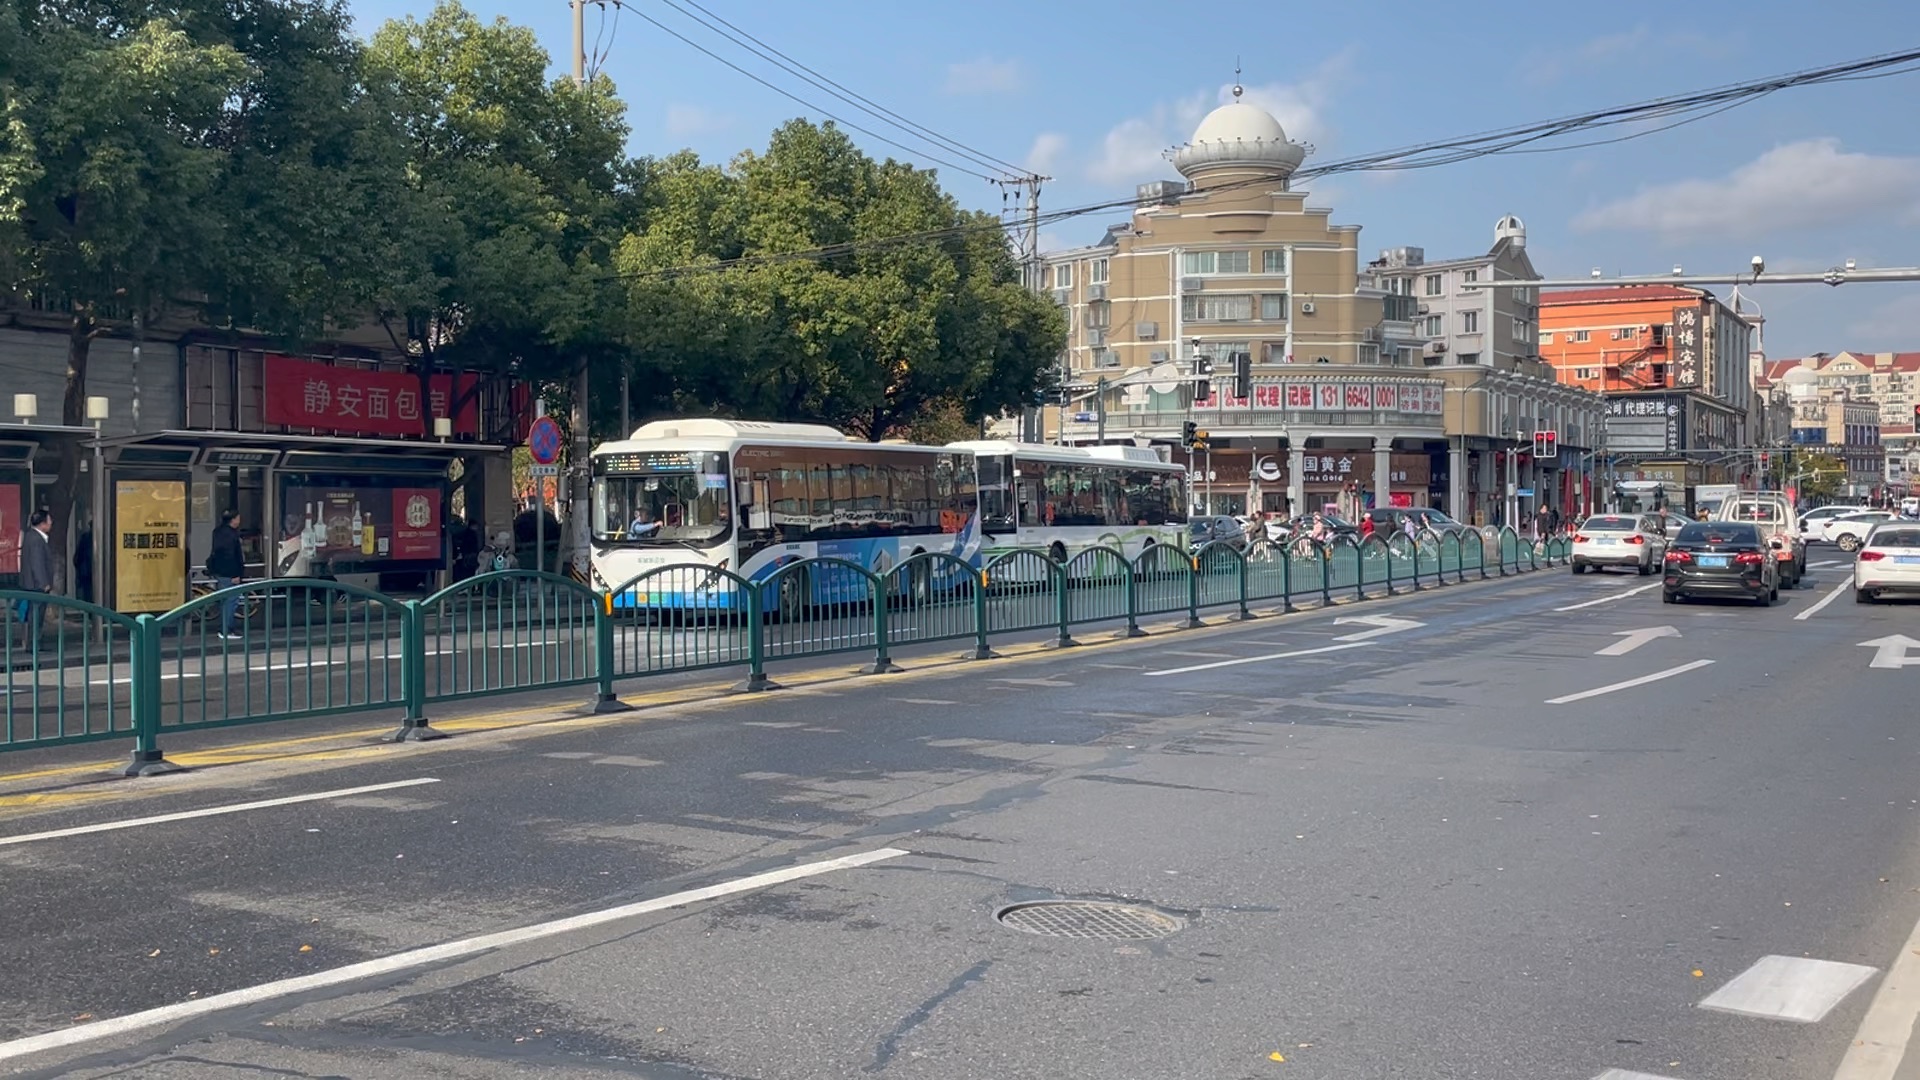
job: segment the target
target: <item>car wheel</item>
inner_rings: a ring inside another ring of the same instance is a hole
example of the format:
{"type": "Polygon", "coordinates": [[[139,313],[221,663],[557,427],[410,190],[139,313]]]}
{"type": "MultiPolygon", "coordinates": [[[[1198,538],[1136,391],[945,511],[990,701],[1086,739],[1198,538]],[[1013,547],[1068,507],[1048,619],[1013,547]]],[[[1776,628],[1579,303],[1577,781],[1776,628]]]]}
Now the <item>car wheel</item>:
{"type": "Polygon", "coordinates": [[[1872,592],[1866,589],[1855,589],[1854,596],[1856,603],[1863,604],[1872,604],[1875,598],[1872,592]]]}
{"type": "Polygon", "coordinates": [[[1662,591],[1662,602],[1668,604],[1675,604],[1679,602],[1678,594],[1670,591],[1662,591]]]}
{"type": "Polygon", "coordinates": [[[1571,571],[1573,575],[1578,576],[1584,574],[1588,568],[1585,564],[1577,563],[1571,564],[1571,571]]]}
{"type": "Polygon", "coordinates": [[[1769,591],[1767,602],[1770,605],[1778,602],[1779,596],[1779,589],[1777,585],[1769,591]]]}
{"type": "Polygon", "coordinates": [[[1843,551],[1850,553],[1856,552],[1862,545],[1861,537],[1851,533],[1843,533],[1835,541],[1836,545],[1843,551]]]}
{"type": "Polygon", "coordinates": [[[1637,568],[1638,576],[1647,576],[1651,575],[1653,569],[1651,563],[1643,562],[1637,568]]]}

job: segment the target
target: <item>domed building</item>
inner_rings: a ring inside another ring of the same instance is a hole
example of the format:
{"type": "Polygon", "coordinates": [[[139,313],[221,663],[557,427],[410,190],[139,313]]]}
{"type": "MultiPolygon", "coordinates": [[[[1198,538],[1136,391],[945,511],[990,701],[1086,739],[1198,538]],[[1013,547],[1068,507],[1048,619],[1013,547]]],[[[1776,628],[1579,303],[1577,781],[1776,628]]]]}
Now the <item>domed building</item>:
{"type": "MultiPolygon", "coordinates": [[[[1362,274],[1358,226],[1339,224],[1293,181],[1313,148],[1289,137],[1281,123],[1236,85],[1185,141],[1164,154],[1184,180],[1142,184],[1129,220],[1111,225],[1094,246],[1044,254],[1044,286],[1069,313],[1071,329],[1064,365],[1072,401],[1042,420],[1043,437],[1076,444],[1131,442],[1167,446],[1175,460],[1186,460],[1183,426],[1190,422],[1208,435],[1194,459],[1196,513],[1301,512],[1331,507],[1353,517],[1370,508],[1460,506],[1449,498],[1448,417],[1461,395],[1447,393],[1453,375],[1426,368],[1414,330],[1413,297],[1392,295],[1362,274]]],[[[1542,399],[1565,396],[1549,377],[1528,377],[1542,399]]],[[[1510,244],[1524,245],[1524,227],[1513,217],[1510,244]]]]}

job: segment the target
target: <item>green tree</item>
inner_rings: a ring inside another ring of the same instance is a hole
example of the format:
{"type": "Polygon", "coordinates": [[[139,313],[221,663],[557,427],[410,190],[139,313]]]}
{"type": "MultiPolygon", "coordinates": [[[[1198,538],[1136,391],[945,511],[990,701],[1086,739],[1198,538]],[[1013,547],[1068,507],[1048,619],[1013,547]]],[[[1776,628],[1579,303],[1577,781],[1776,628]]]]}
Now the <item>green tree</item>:
{"type": "Polygon", "coordinates": [[[647,228],[626,240],[619,264],[629,276],[629,336],[636,366],[650,377],[641,402],[654,408],[830,423],[875,439],[910,433],[942,419],[970,431],[982,416],[1027,401],[1065,341],[1065,324],[1057,307],[1020,286],[1016,267],[994,218],[962,211],[939,187],[934,173],[867,157],[834,125],[795,120],[776,130],[765,154],[744,153],[722,170],[685,153],[654,162],[646,186],[647,228]],[[893,239],[910,233],[935,236],[902,244],[893,239]]]}
{"type": "MultiPolygon", "coordinates": [[[[17,298],[31,297],[68,315],[68,347],[62,423],[83,426],[91,345],[117,322],[170,313],[205,284],[213,254],[207,242],[223,225],[212,198],[220,185],[225,157],[215,138],[226,122],[228,104],[248,76],[246,60],[230,46],[199,44],[173,22],[156,19],[102,29],[65,22],[51,10],[34,10],[6,31],[13,44],[6,90],[7,145],[0,157],[0,210],[12,235],[7,254],[8,285],[17,298]]],[[[56,550],[64,550],[78,476],[79,447],[69,445],[59,461],[59,479],[50,493],[56,550]]]]}

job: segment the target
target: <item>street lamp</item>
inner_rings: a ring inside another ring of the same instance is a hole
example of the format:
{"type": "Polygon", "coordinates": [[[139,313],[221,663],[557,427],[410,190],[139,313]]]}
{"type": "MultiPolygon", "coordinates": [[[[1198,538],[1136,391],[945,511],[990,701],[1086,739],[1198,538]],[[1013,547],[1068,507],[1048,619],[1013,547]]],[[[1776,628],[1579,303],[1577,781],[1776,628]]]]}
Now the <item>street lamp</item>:
{"type": "Polygon", "coordinates": [[[24,425],[30,425],[33,419],[37,417],[37,395],[30,393],[16,393],[14,397],[14,413],[17,419],[24,425]]]}
{"type": "MultiPolygon", "coordinates": [[[[105,536],[107,489],[105,478],[103,448],[101,442],[104,422],[110,417],[110,400],[103,396],[89,396],[86,401],[86,416],[93,426],[95,435],[92,445],[92,527],[90,531],[91,560],[93,568],[91,594],[81,599],[94,603],[100,603],[105,561],[105,536]]],[[[104,636],[106,625],[103,620],[100,627],[104,636]]]]}

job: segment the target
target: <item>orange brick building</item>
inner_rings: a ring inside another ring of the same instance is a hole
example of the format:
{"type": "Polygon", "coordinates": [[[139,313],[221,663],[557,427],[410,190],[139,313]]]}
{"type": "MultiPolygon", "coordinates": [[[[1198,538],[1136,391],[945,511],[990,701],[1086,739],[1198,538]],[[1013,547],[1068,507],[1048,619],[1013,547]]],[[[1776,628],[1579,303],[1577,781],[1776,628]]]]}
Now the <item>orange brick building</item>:
{"type": "Polygon", "coordinates": [[[1539,352],[1555,369],[1560,382],[1603,393],[1615,393],[1674,388],[1669,339],[1676,307],[1698,307],[1704,295],[1701,290],[1663,285],[1641,285],[1541,292],[1539,311],[1539,352]]]}

